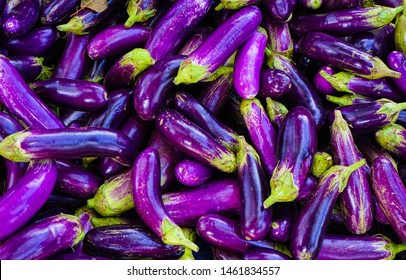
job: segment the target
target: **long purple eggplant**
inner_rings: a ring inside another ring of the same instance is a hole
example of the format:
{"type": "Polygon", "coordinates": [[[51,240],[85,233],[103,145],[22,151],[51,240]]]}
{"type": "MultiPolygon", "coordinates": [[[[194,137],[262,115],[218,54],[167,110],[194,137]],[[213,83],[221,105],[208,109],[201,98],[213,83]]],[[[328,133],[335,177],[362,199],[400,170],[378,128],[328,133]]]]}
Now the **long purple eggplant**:
{"type": "Polygon", "coordinates": [[[166,244],[184,246],[189,248],[196,252],[200,249],[195,244],[185,237],[182,230],[170,216],[164,206],[160,189],[160,171],[159,154],[154,148],[147,148],[140,153],[136,159],[131,172],[131,191],[135,209],[140,217],[153,232],[166,244]]]}
{"type": "Polygon", "coordinates": [[[31,129],[65,128],[65,126],[59,119],[36,95],[28,86],[16,69],[12,65],[6,57],[0,55],[0,84],[2,85],[0,88],[0,101],[9,111],[15,118],[23,123],[31,129]]]}
{"type": "Polygon", "coordinates": [[[43,205],[51,194],[55,184],[57,173],[55,165],[52,160],[46,160],[44,161],[35,161],[30,163],[26,172],[17,183],[0,197],[0,209],[2,214],[0,218],[0,240],[4,240],[14,233],[31,219],[43,205]]]}
{"type": "Polygon", "coordinates": [[[88,81],[58,78],[53,78],[45,80],[29,83],[30,88],[39,95],[42,100],[57,105],[75,110],[84,111],[90,110],[91,111],[99,109],[107,103],[107,91],[103,86],[97,83],[88,81]]]}
{"type": "Polygon", "coordinates": [[[128,225],[114,225],[110,226],[99,227],[92,230],[87,233],[84,239],[84,250],[92,255],[101,256],[113,259],[159,258],[167,258],[177,254],[182,251],[182,247],[169,245],[162,242],[158,236],[150,230],[144,226],[128,225]]]}
{"type": "Polygon", "coordinates": [[[158,8],[159,0],[129,0],[127,6],[127,11],[128,17],[125,23],[125,27],[127,28],[131,28],[135,23],[148,21],[147,20],[150,18],[155,16],[158,8]]]}
{"type": "Polygon", "coordinates": [[[192,1],[184,0],[179,0],[170,7],[169,9],[157,23],[148,41],[146,42],[145,47],[149,52],[152,58],[158,61],[169,55],[175,54],[180,48],[182,43],[199,24],[208,12],[211,6],[211,1],[207,0],[192,1]]]}
{"type": "Polygon", "coordinates": [[[269,230],[269,235],[270,239],[281,243],[289,241],[291,238],[291,233],[293,224],[298,212],[298,208],[294,201],[291,203],[283,203],[275,204],[272,208],[272,221],[271,226],[269,230]]]}
{"type": "Polygon", "coordinates": [[[309,32],[300,38],[298,45],[298,49],[303,55],[335,68],[352,72],[360,76],[370,79],[375,79],[387,77],[400,78],[401,74],[399,72],[389,69],[385,63],[381,59],[366,52],[359,50],[350,44],[335,36],[320,32],[309,32]]]}
{"type": "MultiPolygon", "coordinates": [[[[360,168],[352,173],[348,181],[347,186],[344,191],[340,194],[340,201],[343,219],[346,226],[349,231],[356,235],[364,234],[372,227],[373,219],[373,206],[371,189],[367,172],[364,168],[360,168]]],[[[330,127],[330,145],[332,149],[332,154],[334,158],[334,162],[339,165],[348,166],[362,159],[363,156],[358,149],[353,138],[351,131],[347,123],[343,118],[339,110],[334,111],[335,119],[333,123],[330,127]]]]}
{"type": "Polygon", "coordinates": [[[386,151],[393,155],[397,159],[403,161],[406,157],[406,129],[402,125],[396,124],[390,124],[386,126],[375,132],[375,139],[381,148],[382,147],[386,151]]]}
{"type": "Polygon", "coordinates": [[[158,129],[166,138],[170,142],[178,149],[188,155],[209,165],[214,167],[219,170],[228,173],[236,171],[237,167],[235,154],[231,152],[218,141],[209,134],[174,109],[165,109],[156,117],[156,125],[158,129]]]}
{"type": "Polygon", "coordinates": [[[260,9],[254,6],[248,6],[239,10],[214,30],[202,44],[181,63],[178,73],[174,80],[174,84],[188,84],[195,83],[209,76],[222,65],[226,62],[226,61],[257,29],[261,21],[262,17],[260,9]]]}
{"type": "Polygon", "coordinates": [[[211,178],[212,178],[215,173],[215,169],[209,166],[198,161],[191,159],[187,158],[180,161],[175,167],[175,176],[178,182],[180,182],[182,185],[194,187],[199,186],[206,182],[211,178]]]}
{"type": "Polygon", "coordinates": [[[0,259],[17,260],[24,260],[47,259],[57,253],[75,246],[78,243],[84,238],[84,233],[80,222],[78,218],[72,215],[61,214],[39,220],[29,225],[6,240],[0,247],[0,259]]]}
{"type": "Polygon", "coordinates": [[[120,54],[126,53],[137,47],[138,47],[145,43],[149,37],[151,33],[151,29],[138,25],[136,25],[130,28],[126,28],[123,24],[116,24],[118,25],[111,26],[99,32],[94,36],[92,37],[87,46],[87,53],[92,59],[99,60],[113,57],[120,54]]]}
{"type": "Polygon", "coordinates": [[[374,161],[371,167],[371,179],[373,192],[378,203],[396,234],[399,238],[401,242],[406,243],[406,188],[393,164],[385,157],[377,157],[374,161]]]}
{"type": "Polygon", "coordinates": [[[132,165],[135,158],[135,150],[131,139],[124,134],[116,130],[104,128],[87,127],[85,128],[71,128],[40,130],[26,131],[18,132],[10,135],[0,142],[2,156],[17,162],[27,162],[32,160],[49,159],[76,159],[84,157],[101,156],[112,157],[117,161],[125,165],[132,165]]]}
{"type": "Polygon", "coordinates": [[[327,227],[329,221],[332,213],[333,207],[339,195],[346,188],[349,177],[353,172],[361,167],[366,163],[365,159],[348,166],[344,166],[336,165],[327,170],[319,180],[317,187],[310,197],[305,203],[301,209],[294,224],[292,229],[291,250],[293,258],[301,260],[306,259],[315,259],[319,253],[327,227]]]}
{"type": "Polygon", "coordinates": [[[42,24],[50,26],[55,26],[60,23],[65,23],[69,20],[69,16],[73,14],[80,5],[81,1],[79,0],[56,0],[50,2],[46,7],[41,9],[40,18],[42,24]]]}
{"type": "Polygon", "coordinates": [[[255,248],[248,251],[244,253],[243,259],[246,260],[291,260],[291,258],[287,255],[276,250],[272,249],[255,248]]]}
{"type": "Polygon", "coordinates": [[[288,202],[296,199],[300,190],[304,184],[309,173],[317,146],[317,130],[315,122],[309,111],[303,107],[297,106],[290,110],[285,119],[279,131],[277,156],[278,162],[270,179],[271,193],[269,197],[263,202],[266,208],[277,202],[288,202]]]}
{"type": "Polygon", "coordinates": [[[388,66],[392,69],[401,73],[403,75],[398,79],[392,79],[393,83],[395,84],[397,88],[403,96],[406,96],[406,55],[401,52],[397,51],[393,51],[388,54],[387,59],[388,66]]]}
{"type": "Polygon", "coordinates": [[[11,55],[7,57],[11,63],[19,73],[26,82],[29,82],[37,80],[42,80],[50,78],[52,74],[52,67],[45,66],[43,62],[44,62],[44,57],[40,57],[21,55],[11,55]]]}
{"type": "Polygon", "coordinates": [[[184,56],[178,55],[169,56],[162,59],[153,65],[141,74],[134,87],[134,107],[136,112],[142,119],[147,121],[155,119],[162,108],[165,101],[170,91],[173,89],[174,85],[172,81],[175,76],[182,61],[184,60],[184,56]]]}

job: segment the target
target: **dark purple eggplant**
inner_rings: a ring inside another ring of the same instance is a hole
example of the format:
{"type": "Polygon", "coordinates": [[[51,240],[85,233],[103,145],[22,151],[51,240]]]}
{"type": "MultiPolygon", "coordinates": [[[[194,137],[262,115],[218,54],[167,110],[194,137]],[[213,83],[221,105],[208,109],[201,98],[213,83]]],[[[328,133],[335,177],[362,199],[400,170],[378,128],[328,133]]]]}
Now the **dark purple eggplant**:
{"type": "Polygon", "coordinates": [[[55,26],[60,23],[66,23],[69,19],[70,15],[72,15],[80,5],[81,1],[79,0],[53,0],[45,7],[41,9],[40,18],[42,24],[51,26],[55,26]]]}
{"type": "Polygon", "coordinates": [[[199,24],[208,12],[211,6],[211,1],[209,0],[192,1],[184,0],[177,0],[169,9],[156,24],[151,35],[145,45],[146,50],[148,50],[152,58],[158,61],[169,55],[175,54],[180,48],[182,43],[199,24]]]}
{"type": "Polygon", "coordinates": [[[185,237],[182,230],[170,216],[164,206],[160,189],[160,171],[159,154],[154,148],[146,148],[137,157],[131,171],[131,184],[130,182],[132,196],[134,203],[135,209],[140,217],[153,232],[166,244],[184,246],[189,248],[196,252],[200,249],[195,244],[185,237]]]}
{"type": "Polygon", "coordinates": [[[393,83],[395,84],[397,88],[403,96],[406,96],[406,56],[401,52],[397,51],[393,51],[389,53],[387,58],[388,66],[392,69],[401,73],[403,75],[398,79],[392,79],[393,83]]]}
{"type": "Polygon", "coordinates": [[[125,23],[125,27],[127,28],[131,28],[135,23],[147,21],[149,18],[154,17],[157,11],[158,7],[159,0],[131,0],[127,2],[127,10],[128,18],[125,23]]]}
{"type": "Polygon", "coordinates": [[[203,79],[208,77],[227,61],[227,60],[258,28],[262,18],[261,10],[255,6],[248,6],[239,10],[214,30],[204,42],[181,63],[178,73],[174,80],[174,84],[188,84],[195,83],[203,79]]]}
{"type": "Polygon", "coordinates": [[[313,157],[313,161],[310,172],[315,178],[320,178],[324,172],[328,170],[329,168],[333,166],[333,158],[331,154],[327,152],[323,151],[317,151],[313,157]]]}
{"type": "Polygon", "coordinates": [[[284,22],[279,22],[272,18],[264,14],[263,21],[263,25],[268,35],[268,42],[267,44],[270,50],[274,53],[282,55],[292,60],[294,49],[294,45],[290,30],[288,23],[284,22]]]}
{"type": "Polygon", "coordinates": [[[15,55],[13,56],[9,56],[7,57],[11,63],[19,73],[26,82],[29,82],[37,80],[42,80],[50,78],[52,74],[52,67],[48,67],[43,64],[44,58],[40,57],[21,55],[15,55]]]}
{"type": "Polygon", "coordinates": [[[67,108],[80,111],[91,111],[99,109],[107,103],[107,91],[103,86],[97,83],[81,80],[77,80],[61,78],[52,78],[46,80],[36,81],[29,84],[30,88],[43,100],[50,103],[67,108]]]}
{"type": "Polygon", "coordinates": [[[211,248],[214,261],[215,260],[241,260],[243,256],[243,253],[237,252],[223,248],[224,247],[216,246],[212,245],[211,248]]]}
{"type": "Polygon", "coordinates": [[[380,146],[386,151],[393,155],[397,159],[402,161],[406,159],[406,129],[401,125],[394,123],[395,124],[390,124],[376,131],[375,135],[375,139],[380,146]]]}
{"type": "Polygon", "coordinates": [[[266,100],[266,111],[268,116],[271,121],[277,128],[278,129],[280,128],[288,112],[288,110],[285,105],[284,105],[280,102],[276,101],[269,97],[267,97],[266,100]]]}
{"type": "Polygon", "coordinates": [[[36,23],[39,19],[39,17],[41,6],[41,0],[21,0],[5,15],[3,15],[2,22],[2,29],[6,36],[11,37],[20,37],[28,32],[36,23]]]}
{"type": "Polygon", "coordinates": [[[242,115],[251,141],[253,146],[258,153],[263,167],[268,177],[271,177],[277,163],[276,151],[277,139],[277,132],[262,105],[258,99],[255,98],[251,100],[246,99],[241,102],[240,109],[242,115]]]}
{"type": "Polygon", "coordinates": [[[6,240],[0,247],[0,259],[7,260],[24,260],[47,259],[57,253],[69,248],[73,247],[84,238],[84,233],[80,222],[78,218],[72,215],[61,214],[42,219],[31,224],[30,224],[6,240]]]}
{"type": "Polygon", "coordinates": [[[16,119],[31,129],[65,128],[63,123],[59,119],[36,95],[28,86],[16,69],[12,65],[6,57],[0,55],[0,101],[16,119]]]}
{"type": "Polygon", "coordinates": [[[0,240],[4,240],[14,233],[31,219],[44,204],[48,198],[50,196],[55,184],[57,173],[55,165],[52,160],[46,160],[44,161],[34,161],[29,164],[26,172],[15,185],[3,194],[0,198],[0,209],[2,214],[0,218],[0,240]]]}
{"type": "MultiPolygon", "coordinates": [[[[347,228],[351,233],[359,235],[364,234],[372,227],[373,219],[373,206],[371,190],[369,179],[366,169],[360,168],[351,174],[348,181],[347,186],[341,194],[339,198],[344,222],[347,228]]],[[[335,119],[330,128],[330,144],[335,164],[346,166],[350,165],[361,160],[363,156],[358,149],[356,145],[349,126],[342,116],[340,111],[336,110],[334,111],[335,119]]]]}
{"type": "Polygon", "coordinates": [[[67,110],[62,110],[60,113],[60,118],[66,127],[68,127],[72,124],[74,124],[81,127],[86,126],[89,120],[93,113],[94,112],[89,111],[85,111],[67,110]]]}
{"type": "Polygon", "coordinates": [[[144,226],[130,225],[113,225],[109,226],[99,227],[92,230],[87,233],[84,239],[84,247],[85,251],[92,255],[101,256],[114,259],[159,258],[166,258],[178,254],[182,249],[182,247],[169,245],[162,242],[158,236],[150,230],[144,226]]]}
{"type": "Polygon", "coordinates": [[[294,259],[305,260],[314,259],[318,256],[327,228],[328,223],[332,214],[333,207],[340,193],[346,188],[349,177],[353,172],[361,167],[366,163],[365,159],[348,166],[344,166],[336,165],[327,170],[319,180],[318,184],[312,195],[308,198],[301,209],[294,223],[292,228],[291,251],[294,259]]]}
{"type": "Polygon", "coordinates": [[[191,54],[193,51],[205,41],[209,35],[213,30],[211,27],[204,26],[200,26],[202,27],[199,27],[195,30],[193,35],[189,37],[182,47],[177,54],[186,56],[191,54]]]}
{"type": "Polygon", "coordinates": [[[327,95],[331,95],[335,93],[335,89],[331,84],[331,83],[326,80],[321,74],[321,72],[326,73],[329,75],[333,75],[335,73],[333,69],[331,67],[327,66],[322,66],[316,74],[313,79],[313,84],[318,93],[320,93],[324,96],[327,95]]]}
{"type": "Polygon", "coordinates": [[[237,10],[243,7],[255,4],[260,1],[256,0],[220,0],[220,2],[215,8],[216,11],[223,9],[237,10]]]}
{"type": "Polygon", "coordinates": [[[266,69],[261,71],[260,78],[260,83],[259,96],[266,99],[268,97],[275,99],[279,99],[290,91],[292,87],[292,83],[288,75],[282,71],[277,69],[266,69]]]}
{"type": "Polygon", "coordinates": [[[272,249],[255,248],[248,251],[244,253],[243,259],[246,260],[292,260],[290,259],[292,258],[287,255],[276,250],[272,249]]]}
{"type": "Polygon", "coordinates": [[[269,237],[274,241],[283,243],[289,241],[291,237],[292,226],[298,212],[298,208],[294,201],[291,203],[283,203],[275,204],[272,209],[272,221],[271,226],[269,230],[269,237]]]}
{"type": "Polygon", "coordinates": [[[171,109],[165,109],[156,117],[156,125],[160,133],[171,143],[178,149],[191,157],[201,161],[223,172],[230,173],[236,171],[237,167],[235,154],[230,151],[208,133],[193,123],[184,116],[175,110],[171,109]]]}
{"type": "Polygon", "coordinates": [[[122,164],[127,165],[132,165],[135,158],[135,150],[131,139],[126,135],[116,130],[104,128],[88,127],[76,129],[72,128],[39,130],[17,132],[6,137],[0,144],[0,149],[2,156],[11,160],[19,162],[27,162],[32,160],[49,159],[76,159],[84,157],[111,157],[122,164]]]}
{"type": "Polygon", "coordinates": [[[103,81],[106,74],[108,70],[114,62],[114,61],[108,59],[104,59],[102,60],[96,60],[90,61],[90,64],[88,68],[88,71],[85,77],[85,80],[102,84],[103,81]]]}
{"type": "Polygon", "coordinates": [[[263,0],[262,2],[264,6],[265,11],[273,18],[279,22],[286,22],[290,20],[292,16],[293,9],[295,8],[297,1],[298,0],[263,0]]]}
{"type": "Polygon", "coordinates": [[[191,159],[187,158],[182,160],[176,165],[174,170],[177,181],[186,186],[195,187],[199,186],[206,182],[214,175],[215,169],[209,166],[198,161],[191,159]]]}
{"type": "Polygon", "coordinates": [[[401,74],[399,72],[389,69],[381,59],[368,53],[358,49],[341,39],[332,35],[320,32],[309,32],[300,38],[298,42],[298,50],[304,55],[312,59],[314,59],[326,65],[351,72],[368,79],[376,79],[388,77],[395,78],[400,78],[401,74]]]}
{"type": "Polygon", "coordinates": [[[180,226],[195,226],[197,221],[202,215],[210,213],[227,214],[239,214],[241,205],[240,188],[238,180],[230,177],[224,177],[210,180],[197,188],[190,188],[186,190],[182,190],[169,192],[163,194],[162,197],[165,207],[172,219],[180,226]]]}
{"type": "Polygon", "coordinates": [[[368,236],[364,236],[336,235],[326,234],[323,241],[317,260],[390,260],[395,258],[398,253],[406,250],[406,244],[395,244],[388,238],[382,235],[368,236]]]}
{"type": "Polygon", "coordinates": [[[181,63],[184,59],[184,56],[177,55],[173,56],[169,56],[162,59],[150,67],[141,74],[134,87],[134,107],[136,112],[142,119],[147,121],[155,119],[162,107],[169,93],[174,88],[173,80],[181,63]]]}
{"type": "Polygon", "coordinates": [[[279,131],[277,146],[277,158],[278,162],[270,180],[271,191],[270,195],[264,202],[264,206],[267,208],[278,202],[288,202],[296,199],[300,190],[304,184],[308,175],[309,175],[317,145],[317,130],[315,121],[308,110],[303,107],[298,106],[291,109],[287,115],[279,131]]]}

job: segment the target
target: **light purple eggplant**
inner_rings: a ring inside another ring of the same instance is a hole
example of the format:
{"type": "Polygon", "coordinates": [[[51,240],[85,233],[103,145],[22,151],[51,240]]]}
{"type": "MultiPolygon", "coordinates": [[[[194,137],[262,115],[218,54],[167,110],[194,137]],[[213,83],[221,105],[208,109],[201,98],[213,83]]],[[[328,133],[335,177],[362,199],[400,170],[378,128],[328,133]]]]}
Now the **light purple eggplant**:
{"type": "Polygon", "coordinates": [[[313,84],[318,93],[321,93],[323,96],[328,95],[332,95],[335,93],[335,89],[331,84],[331,83],[326,80],[321,74],[321,72],[326,73],[329,75],[333,75],[335,73],[333,68],[329,66],[322,66],[313,78],[313,84]]]}
{"type": "Polygon", "coordinates": [[[401,52],[397,51],[393,51],[388,54],[387,59],[388,66],[393,70],[400,72],[403,75],[398,79],[392,79],[393,83],[395,84],[397,88],[403,96],[406,96],[406,56],[401,52]]]}
{"type": "Polygon", "coordinates": [[[42,161],[35,161],[30,163],[26,172],[15,185],[3,194],[0,198],[0,209],[2,214],[0,220],[0,240],[4,241],[8,237],[13,234],[31,219],[44,204],[50,195],[54,187],[56,181],[57,171],[54,163],[50,160],[46,160],[42,161]]]}
{"type": "Polygon", "coordinates": [[[277,146],[277,164],[271,177],[270,182],[271,191],[270,195],[264,202],[264,206],[268,208],[275,203],[280,202],[284,202],[295,201],[309,174],[317,146],[317,130],[315,121],[308,110],[300,105],[291,109],[287,115],[279,131],[277,146]]]}
{"type": "Polygon", "coordinates": [[[22,55],[11,55],[7,57],[11,63],[19,73],[26,82],[29,82],[37,80],[42,80],[50,78],[52,74],[52,67],[45,66],[43,63],[44,59],[43,57],[39,57],[22,55]]]}
{"type": "Polygon", "coordinates": [[[72,15],[80,5],[81,1],[79,0],[56,0],[51,2],[41,9],[40,16],[41,23],[45,25],[51,26],[55,26],[61,23],[66,23],[69,19],[70,15],[72,15]]]}
{"type": "Polygon", "coordinates": [[[200,249],[184,235],[182,230],[169,215],[167,210],[165,209],[160,188],[160,171],[159,154],[154,148],[147,148],[141,152],[136,159],[134,165],[131,170],[131,191],[135,209],[140,217],[146,224],[164,243],[169,245],[184,246],[189,248],[196,252],[200,249]]]}
{"type": "Polygon", "coordinates": [[[6,240],[0,247],[0,259],[7,260],[35,260],[48,259],[57,253],[69,248],[73,247],[84,238],[84,233],[78,218],[72,215],[61,214],[42,219],[31,224],[30,224],[6,240]]]}
{"type": "Polygon", "coordinates": [[[196,28],[193,35],[190,36],[179,51],[178,54],[186,56],[191,54],[196,48],[202,44],[213,30],[211,27],[203,26],[199,26],[201,27],[196,28]]]}
{"type": "Polygon", "coordinates": [[[127,2],[127,11],[128,17],[125,23],[125,27],[127,28],[131,28],[135,23],[141,22],[145,22],[152,17],[156,15],[157,10],[159,7],[159,0],[131,0],[127,2]]]}
{"type": "Polygon", "coordinates": [[[375,139],[378,144],[386,151],[390,153],[395,159],[403,161],[406,157],[406,129],[401,125],[394,123],[395,124],[390,124],[380,129],[375,132],[375,139]]]}
{"type": "Polygon", "coordinates": [[[239,10],[218,27],[214,29],[207,39],[192,53],[181,63],[178,73],[174,80],[174,84],[188,84],[195,83],[203,79],[208,77],[227,61],[227,60],[258,28],[262,18],[261,10],[254,6],[248,6],[239,10]]]}
{"type": "Polygon", "coordinates": [[[186,158],[182,160],[176,165],[174,170],[177,181],[181,183],[182,185],[192,187],[196,187],[201,185],[208,181],[215,173],[215,169],[207,165],[193,159],[186,158]]]}
{"type": "Polygon", "coordinates": [[[295,202],[290,203],[283,203],[275,204],[272,210],[272,221],[271,226],[269,230],[269,236],[271,240],[282,243],[289,241],[291,237],[292,226],[298,212],[298,208],[295,202]]]}
{"type": "Polygon", "coordinates": [[[283,253],[273,249],[271,249],[256,248],[248,251],[244,253],[243,259],[246,260],[291,260],[291,258],[287,255],[283,253]]]}
{"type": "Polygon", "coordinates": [[[273,99],[280,99],[290,91],[292,87],[292,83],[288,75],[282,71],[277,69],[266,69],[262,71],[261,70],[260,79],[259,98],[265,99],[269,97],[273,99]]]}

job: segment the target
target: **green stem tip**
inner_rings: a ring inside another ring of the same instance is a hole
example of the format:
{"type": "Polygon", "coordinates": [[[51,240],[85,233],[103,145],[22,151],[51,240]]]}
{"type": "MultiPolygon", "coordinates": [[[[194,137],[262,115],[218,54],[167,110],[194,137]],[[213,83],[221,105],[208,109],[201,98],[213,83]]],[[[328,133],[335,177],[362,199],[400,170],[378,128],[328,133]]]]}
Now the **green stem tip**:
{"type": "Polygon", "coordinates": [[[167,219],[164,219],[162,223],[162,240],[165,244],[172,245],[179,245],[184,246],[191,249],[192,251],[197,252],[199,251],[199,247],[187,238],[181,228],[172,222],[167,219]]]}

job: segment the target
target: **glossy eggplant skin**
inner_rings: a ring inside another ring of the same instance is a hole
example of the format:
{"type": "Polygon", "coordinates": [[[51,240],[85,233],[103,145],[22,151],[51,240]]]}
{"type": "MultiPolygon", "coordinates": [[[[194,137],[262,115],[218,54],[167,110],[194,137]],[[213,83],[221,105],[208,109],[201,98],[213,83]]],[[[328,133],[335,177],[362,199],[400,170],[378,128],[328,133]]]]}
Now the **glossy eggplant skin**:
{"type": "Polygon", "coordinates": [[[318,93],[322,93],[322,96],[329,95],[333,95],[335,92],[335,88],[320,74],[322,71],[330,75],[334,75],[334,69],[329,66],[322,66],[316,74],[314,75],[313,80],[313,84],[318,93]]]}
{"type": "Polygon", "coordinates": [[[283,22],[287,22],[291,18],[294,7],[295,8],[297,0],[267,0],[263,1],[262,1],[264,8],[268,13],[271,16],[277,21],[282,23],[283,22]]]}
{"type": "Polygon", "coordinates": [[[285,254],[272,249],[255,248],[248,251],[244,253],[243,259],[246,260],[291,260],[291,258],[285,254]]]}
{"type": "Polygon", "coordinates": [[[380,156],[375,159],[371,167],[371,173],[372,189],[379,206],[381,207],[391,226],[397,235],[401,242],[406,243],[406,199],[406,189],[397,171],[391,161],[386,158],[380,156]]]}
{"type": "Polygon", "coordinates": [[[191,159],[187,158],[180,161],[175,167],[175,176],[178,182],[185,186],[194,187],[200,186],[209,180],[215,173],[215,169],[209,166],[198,161],[191,159]]]}
{"type": "Polygon", "coordinates": [[[277,69],[266,69],[261,72],[260,77],[260,81],[259,98],[265,98],[269,97],[273,99],[279,99],[288,94],[292,87],[292,82],[288,75],[282,71],[277,69]]]}
{"type": "Polygon", "coordinates": [[[83,239],[84,233],[80,222],[78,218],[72,215],[61,214],[45,218],[28,225],[5,241],[0,247],[0,259],[17,260],[35,260],[47,259],[57,253],[74,246],[83,239]]]}
{"type": "Polygon", "coordinates": [[[16,69],[22,77],[26,82],[31,82],[36,80],[47,79],[52,75],[50,67],[43,65],[44,57],[39,57],[23,55],[9,55],[8,58],[10,62],[16,69]]]}
{"type": "Polygon", "coordinates": [[[14,233],[31,219],[43,205],[51,194],[56,181],[57,171],[54,162],[50,160],[44,160],[46,161],[31,162],[28,167],[26,172],[15,185],[3,194],[0,198],[0,209],[2,214],[0,220],[0,240],[4,240],[14,233]]]}
{"type": "Polygon", "coordinates": [[[45,25],[51,26],[55,26],[60,23],[64,23],[69,20],[69,16],[75,12],[76,8],[80,6],[80,0],[56,0],[52,1],[45,7],[41,9],[40,18],[41,22],[45,25]]]}
{"type": "Polygon", "coordinates": [[[392,79],[393,83],[395,84],[397,88],[403,96],[406,96],[406,57],[402,52],[398,51],[393,51],[388,54],[387,60],[388,66],[392,69],[401,73],[403,75],[398,79],[392,79]]]}
{"type": "Polygon", "coordinates": [[[84,239],[84,250],[92,255],[105,257],[113,259],[161,258],[167,258],[177,254],[181,251],[181,247],[164,244],[152,231],[145,227],[133,225],[114,225],[95,228],[87,233],[84,239]]]}
{"type": "Polygon", "coordinates": [[[298,208],[294,201],[293,203],[284,203],[276,204],[272,209],[272,221],[271,226],[269,230],[269,235],[270,239],[281,243],[289,241],[291,238],[291,232],[294,221],[298,212],[298,208]]]}
{"type": "Polygon", "coordinates": [[[166,108],[158,115],[155,122],[158,129],[166,138],[170,142],[178,149],[191,157],[201,161],[221,171],[228,173],[233,173],[237,168],[235,153],[231,152],[219,142],[201,128],[194,124],[188,119],[177,111],[173,109],[166,108]]]}
{"type": "Polygon", "coordinates": [[[294,49],[294,45],[290,30],[288,23],[284,22],[278,22],[273,18],[270,17],[265,14],[263,18],[263,25],[268,35],[268,41],[267,45],[272,52],[282,55],[292,60],[294,49]]]}
{"type": "Polygon", "coordinates": [[[192,53],[195,49],[203,43],[212,31],[213,29],[210,27],[204,26],[200,26],[195,30],[193,35],[190,36],[179,51],[178,54],[181,55],[187,56],[192,53]]]}
{"type": "Polygon", "coordinates": [[[173,4],[169,9],[157,23],[150,37],[144,46],[150,53],[152,58],[158,61],[168,55],[175,54],[179,49],[184,41],[203,19],[211,7],[211,1],[209,0],[192,1],[184,0],[180,0],[173,4]]]}

